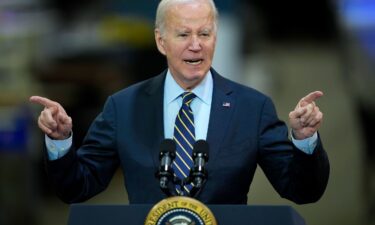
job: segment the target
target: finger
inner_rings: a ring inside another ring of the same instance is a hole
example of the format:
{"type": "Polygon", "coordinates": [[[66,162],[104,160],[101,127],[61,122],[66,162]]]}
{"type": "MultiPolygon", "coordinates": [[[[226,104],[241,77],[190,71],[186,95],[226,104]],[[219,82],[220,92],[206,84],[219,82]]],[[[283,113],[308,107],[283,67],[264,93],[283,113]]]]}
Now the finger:
{"type": "Polygon", "coordinates": [[[53,131],[45,125],[43,123],[41,119],[39,117],[38,121],[38,125],[39,127],[45,134],[50,135],[53,131]]]}
{"type": "Polygon", "coordinates": [[[313,126],[311,126],[304,128],[306,129],[310,132],[309,133],[313,134],[318,131],[319,127],[320,127],[321,123],[318,123],[313,126]]]}
{"type": "Polygon", "coordinates": [[[313,104],[309,104],[306,106],[302,108],[306,108],[306,110],[304,114],[300,116],[300,119],[303,125],[305,125],[308,121],[312,115],[314,111],[315,108],[313,104]]]}
{"type": "Polygon", "coordinates": [[[312,92],[307,95],[301,99],[300,103],[304,102],[311,103],[318,99],[319,98],[323,96],[323,92],[319,91],[316,91],[312,92]]]}
{"type": "Polygon", "coordinates": [[[57,125],[57,122],[54,116],[58,112],[56,107],[51,107],[53,108],[46,108],[41,112],[40,119],[43,124],[51,129],[55,129],[57,125]]]}
{"type": "Polygon", "coordinates": [[[312,123],[310,122],[314,120],[318,118],[316,117],[317,115],[320,111],[319,107],[315,106],[313,111],[311,113],[307,120],[306,121],[305,120],[306,124],[312,123]]]}
{"type": "Polygon", "coordinates": [[[71,118],[67,115],[65,113],[59,112],[57,118],[60,124],[66,125],[70,125],[72,122],[71,118]]]}
{"type": "Polygon", "coordinates": [[[313,102],[309,102],[305,101],[302,99],[301,100],[297,106],[298,107],[304,107],[310,104],[313,104],[311,105],[316,106],[316,104],[313,100],[313,102]]]}
{"type": "Polygon", "coordinates": [[[58,108],[58,111],[56,115],[56,120],[62,123],[64,123],[66,119],[68,116],[65,111],[64,111],[60,108],[58,108]]]}
{"type": "Polygon", "coordinates": [[[66,124],[71,124],[72,122],[72,121],[71,117],[67,116],[65,116],[60,119],[61,123],[66,124]]]}
{"type": "Polygon", "coordinates": [[[47,108],[53,107],[56,106],[58,107],[59,105],[58,103],[51,100],[50,99],[39,96],[31,96],[29,100],[29,101],[33,103],[42,105],[46,107],[47,108]]]}
{"type": "Polygon", "coordinates": [[[291,119],[295,119],[299,118],[304,114],[305,114],[307,109],[305,108],[307,107],[302,107],[295,109],[296,110],[290,112],[289,114],[289,118],[291,119]]]}
{"type": "Polygon", "coordinates": [[[323,120],[323,113],[319,111],[315,118],[313,120],[312,119],[308,125],[310,127],[316,127],[316,126],[321,124],[323,120]]]}

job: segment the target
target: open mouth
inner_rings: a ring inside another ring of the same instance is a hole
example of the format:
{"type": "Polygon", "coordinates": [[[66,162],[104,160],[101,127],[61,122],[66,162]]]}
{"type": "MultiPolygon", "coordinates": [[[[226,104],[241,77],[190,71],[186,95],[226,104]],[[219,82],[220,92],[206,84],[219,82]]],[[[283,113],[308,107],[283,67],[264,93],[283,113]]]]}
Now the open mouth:
{"type": "Polygon", "coordinates": [[[202,63],[204,61],[201,59],[192,59],[188,60],[184,60],[184,62],[190,65],[198,65],[202,63]]]}

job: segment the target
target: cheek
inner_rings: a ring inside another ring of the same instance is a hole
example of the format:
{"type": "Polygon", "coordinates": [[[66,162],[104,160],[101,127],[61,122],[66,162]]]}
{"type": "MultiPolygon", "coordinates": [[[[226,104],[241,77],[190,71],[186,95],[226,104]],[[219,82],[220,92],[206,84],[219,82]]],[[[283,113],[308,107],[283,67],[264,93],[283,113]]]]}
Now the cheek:
{"type": "Polygon", "coordinates": [[[214,54],[215,48],[215,43],[211,44],[210,44],[208,48],[209,50],[209,54],[212,55],[214,54]]]}
{"type": "Polygon", "coordinates": [[[166,52],[170,59],[177,60],[178,60],[182,57],[184,50],[184,48],[178,45],[171,45],[166,48],[166,52]]]}
{"type": "Polygon", "coordinates": [[[215,40],[211,40],[208,44],[207,42],[207,45],[206,45],[210,55],[213,55],[215,49],[216,43],[216,39],[213,39],[215,40]]]}

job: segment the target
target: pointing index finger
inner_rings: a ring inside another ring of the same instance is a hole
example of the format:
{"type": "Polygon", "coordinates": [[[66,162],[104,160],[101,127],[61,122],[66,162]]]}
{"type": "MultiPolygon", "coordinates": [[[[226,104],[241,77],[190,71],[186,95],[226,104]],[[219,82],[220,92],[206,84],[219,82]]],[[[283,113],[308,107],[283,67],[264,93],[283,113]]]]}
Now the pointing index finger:
{"type": "Polygon", "coordinates": [[[317,99],[323,96],[323,92],[319,91],[315,91],[308,94],[308,95],[302,98],[302,101],[304,101],[308,103],[312,103],[313,102],[317,99]]]}
{"type": "Polygon", "coordinates": [[[29,100],[29,101],[33,103],[42,105],[46,107],[47,108],[53,107],[57,107],[58,105],[59,104],[49,99],[39,96],[31,96],[29,100]]]}

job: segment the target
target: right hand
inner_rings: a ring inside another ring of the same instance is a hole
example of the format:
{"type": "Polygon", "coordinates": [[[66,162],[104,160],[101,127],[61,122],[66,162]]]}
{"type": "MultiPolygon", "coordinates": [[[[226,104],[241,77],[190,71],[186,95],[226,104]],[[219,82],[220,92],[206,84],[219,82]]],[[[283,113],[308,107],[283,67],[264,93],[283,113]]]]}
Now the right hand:
{"type": "Polygon", "coordinates": [[[72,119],[67,114],[62,106],[58,103],[46,98],[38,96],[31,96],[29,100],[33,103],[39,104],[45,107],[41,113],[38,119],[38,125],[41,130],[47,135],[51,138],[57,140],[62,140],[67,139],[71,135],[72,129],[72,119]]]}

